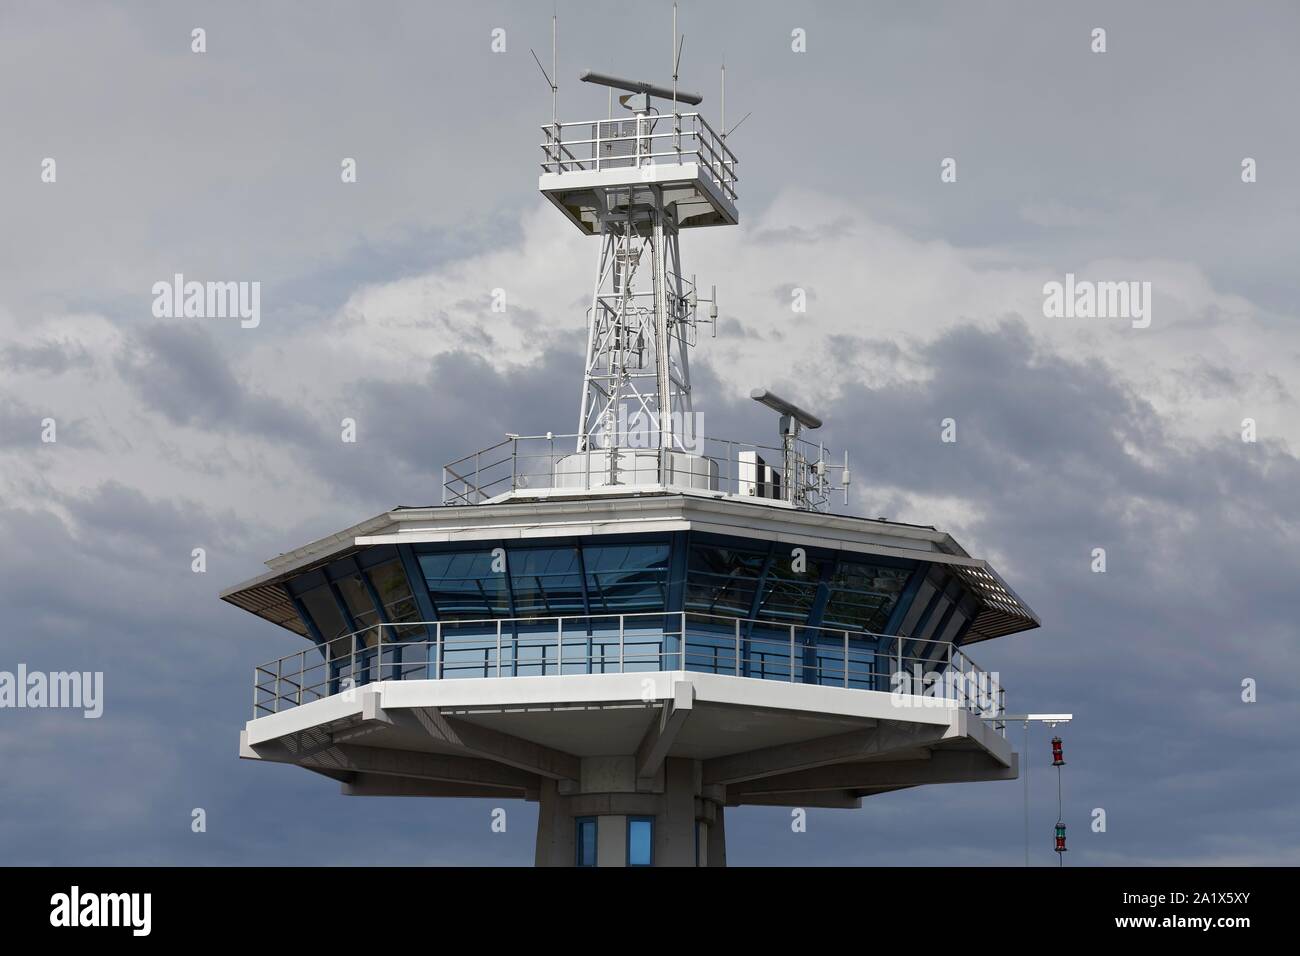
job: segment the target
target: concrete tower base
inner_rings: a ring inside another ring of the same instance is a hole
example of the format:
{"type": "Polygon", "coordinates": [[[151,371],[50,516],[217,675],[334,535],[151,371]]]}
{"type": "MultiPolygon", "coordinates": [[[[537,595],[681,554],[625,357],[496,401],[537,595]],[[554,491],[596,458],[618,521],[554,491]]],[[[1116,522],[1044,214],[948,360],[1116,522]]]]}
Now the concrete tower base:
{"type": "Polygon", "coordinates": [[[596,826],[596,866],[628,866],[628,818],[645,817],[653,819],[653,866],[725,866],[724,787],[704,785],[702,761],[680,758],[666,758],[656,778],[637,780],[635,757],[583,758],[581,777],[576,786],[570,781],[544,780],[539,793],[539,814],[535,861],[537,866],[574,866],[578,860],[576,841],[579,819],[593,819],[596,826]]]}

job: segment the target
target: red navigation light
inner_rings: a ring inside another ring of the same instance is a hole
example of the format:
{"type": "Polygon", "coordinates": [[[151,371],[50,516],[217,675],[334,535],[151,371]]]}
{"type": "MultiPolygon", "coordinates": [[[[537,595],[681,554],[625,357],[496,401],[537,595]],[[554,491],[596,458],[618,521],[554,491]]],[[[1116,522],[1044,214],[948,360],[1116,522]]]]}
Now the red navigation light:
{"type": "Polygon", "coordinates": [[[1062,739],[1058,736],[1052,738],[1051,742],[1052,746],[1053,766],[1062,766],[1066,763],[1063,758],[1062,743],[1062,739]]]}
{"type": "Polygon", "coordinates": [[[1055,852],[1061,853],[1067,851],[1066,844],[1066,828],[1064,824],[1058,823],[1055,828],[1055,852]]]}

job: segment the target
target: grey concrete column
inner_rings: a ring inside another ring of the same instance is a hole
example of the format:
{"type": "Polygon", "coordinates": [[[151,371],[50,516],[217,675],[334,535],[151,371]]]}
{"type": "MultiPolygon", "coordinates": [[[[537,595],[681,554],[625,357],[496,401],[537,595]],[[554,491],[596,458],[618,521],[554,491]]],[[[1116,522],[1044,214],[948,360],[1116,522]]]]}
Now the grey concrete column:
{"type": "Polygon", "coordinates": [[[720,804],[716,810],[715,819],[708,829],[707,866],[712,867],[726,867],[726,854],[724,820],[724,809],[720,804]]]}
{"type": "Polygon", "coordinates": [[[536,867],[559,866],[574,866],[576,853],[573,818],[568,811],[568,800],[559,794],[556,780],[544,779],[541,784],[538,803],[539,807],[535,859],[536,867]]]}
{"type": "Polygon", "coordinates": [[[696,820],[705,820],[710,824],[700,834],[709,866],[725,865],[724,837],[721,824],[723,789],[717,786],[703,787],[701,761],[668,757],[659,775],[652,781],[637,780],[628,761],[628,773],[615,773],[622,763],[611,758],[585,758],[582,784],[566,788],[550,778],[542,781],[537,796],[539,810],[535,860],[536,866],[573,866],[576,861],[576,817],[597,818],[597,866],[626,866],[627,817],[650,816],[654,819],[654,866],[697,866],[696,820]],[[623,786],[628,789],[606,789],[623,786]]]}
{"type": "Polygon", "coordinates": [[[668,758],[665,763],[665,792],[662,798],[662,812],[656,816],[655,838],[656,844],[656,866],[695,866],[695,807],[700,788],[700,766],[698,761],[680,758],[668,758]]]}

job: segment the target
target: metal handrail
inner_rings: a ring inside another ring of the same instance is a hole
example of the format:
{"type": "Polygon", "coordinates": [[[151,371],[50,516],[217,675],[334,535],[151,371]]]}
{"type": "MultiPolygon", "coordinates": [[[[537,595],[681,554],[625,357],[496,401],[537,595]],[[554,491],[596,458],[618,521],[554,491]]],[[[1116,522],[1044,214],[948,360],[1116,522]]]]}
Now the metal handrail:
{"type": "Polygon", "coordinates": [[[917,670],[943,677],[942,697],[992,720],[996,730],[1005,734],[1005,694],[996,675],[984,671],[951,642],[773,620],[735,617],[694,610],[380,623],[332,638],[317,646],[254,667],[253,717],[257,718],[380,680],[445,679],[459,676],[506,677],[507,632],[511,677],[522,669],[551,674],[648,672],[666,670],[693,670],[747,677],[924,695],[921,689],[896,690],[901,676],[917,670]],[[419,629],[433,629],[434,640],[408,640],[419,629]]]}
{"type": "Polygon", "coordinates": [[[658,160],[669,160],[678,165],[693,157],[709,170],[713,180],[733,202],[737,197],[735,188],[737,159],[724,140],[699,113],[674,113],[635,117],[625,117],[543,124],[544,141],[539,145],[546,158],[541,164],[543,172],[561,174],[572,171],[600,171],[603,165],[607,168],[625,168],[651,164],[658,160]],[[634,123],[633,133],[602,136],[601,129],[615,123],[634,123]],[[626,143],[633,148],[629,151],[602,158],[602,148],[617,143],[626,143]],[[565,131],[579,128],[592,131],[593,135],[565,138],[565,131]],[[671,129],[659,131],[659,121],[672,117],[671,129]],[[669,141],[666,148],[656,149],[656,142],[669,141]],[[590,156],[575,155],[574,148],[590,156]]]}
{"type": "MultiPolygon", "coordinates": [[[[573,449],[584,435],[551,433],[546,435],[514,436],[445,465],[442,474],[442,504],[477,504],[508,492],[556,487],[558,463],[584,453],[562,450],[565,445],[573,449]],[[510,452],[499,451],[508,445],[510,452]]],[[[651,430],[637,444],[608,449],[589,449],[586,454],[627,451],[656,455],[653,484],[663,484],[662,475],[678,474],[687,479],[705,479],[717,486],[710,489],[739,495],[743,486],[768,497],[773,490],[770,484],[744,468],[738,458],[739,451],[759,452],[784,489],[789,481],[784,468],[784,449],[778,446],[707,436],[694,440],[699,453],[695,459],[679,457],[666,460],[657,431],[651,430]]],[[[844,466],[831,460],[834,455],[829,448],[800,438],[795,440],[796,479],[813,509],[825,506],[836,475],[843,477],[844,466]],[[824,475],[815,474],[814,466],[817,460],[825,461],[824,475]]],[[[565,484],[566,489],[587,491],[610,484],[602,479],[607,467],[599,461],[578,471],[564,473],[566,479],[582,481],[579,485],[565,484]]],[[[666,449],[675,452],[686,449],[666,449]]]]}
{"type": "Polygon", "coordinates": [[[678,120],[693,120],[701,129],[682,128],[678,122],[676,129],[666,132],[649,131],[645,133],[581,139],[550,138],[557,127],[562,133],[563,129],[582,127],[589,128],[616,123],[636,123],[638,118],[632,116],[541,124],[540,128],[548,137],[541,147],[561,145],[583,145],[627,140],[632,141],[654,138],[668,138],[679,134],[697,136],[706,133],[710,149],[715,141],[726,156],[727,161],[733,164],[737,162],[734,152],[727,147],[724,140],[699,112],[680,112],[667,114],[651,114],[641,121],[653,127],[662,119],[672,117],[678,120]]]}

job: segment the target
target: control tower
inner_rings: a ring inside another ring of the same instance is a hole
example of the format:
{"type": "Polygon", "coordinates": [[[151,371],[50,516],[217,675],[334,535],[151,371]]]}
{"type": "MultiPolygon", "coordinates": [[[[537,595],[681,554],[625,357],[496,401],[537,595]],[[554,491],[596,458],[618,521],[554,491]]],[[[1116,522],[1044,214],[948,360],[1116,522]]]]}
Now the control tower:
{"type": "Polygon", "coordinates": [[[538,866],[726,865],[725,812],[745,805],[858,808],[864,797],[919,785],[1016,778],[1017,758],[1005,736],[1004,690],[966,655],[969,645],[1038,626],[1039,620],[992,568],[935,528],[829,513],[833,498],[848,503],[849,464],[809,438],[821,418],[762,388],[750,396],[775,412],[776,436],[770,445],[707,436],[691,388],[688,353],[718,316],[717,296],[682,268],[678,239],[684,230],[737,224],[737,160],[723,136],[704,121],[696,94],[589,72],[580,79],[618,91],[624,116],[544,125],[539,191],[599,248],[587,319],[585,359],[574,433],[508,437],[444,467],[440,506],[395,509],[268,561],[268,573],[223,592],[222,598],[306,639],[303,649],[254,668],[252,716],[241,734],[240,757],[295,764],[338,781],[344,795],[522,799],[538,804],[538,866]]]}

